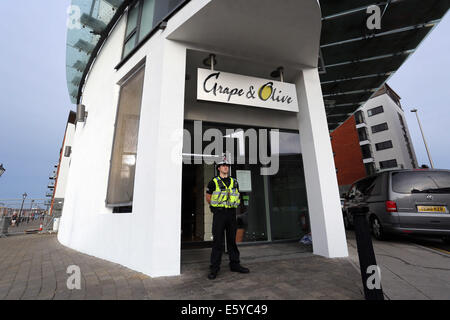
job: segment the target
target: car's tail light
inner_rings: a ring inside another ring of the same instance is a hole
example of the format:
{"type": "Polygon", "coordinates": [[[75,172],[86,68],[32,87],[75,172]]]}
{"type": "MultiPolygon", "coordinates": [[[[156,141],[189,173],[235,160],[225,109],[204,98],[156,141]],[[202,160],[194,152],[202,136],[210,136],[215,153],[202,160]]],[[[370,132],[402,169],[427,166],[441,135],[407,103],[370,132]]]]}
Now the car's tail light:
{"type": "Polygon", "coordinates": [[[397,207],[396,202],[392,201],[386,201],[386,211],[389,212],[397,212],[397,207]]]}

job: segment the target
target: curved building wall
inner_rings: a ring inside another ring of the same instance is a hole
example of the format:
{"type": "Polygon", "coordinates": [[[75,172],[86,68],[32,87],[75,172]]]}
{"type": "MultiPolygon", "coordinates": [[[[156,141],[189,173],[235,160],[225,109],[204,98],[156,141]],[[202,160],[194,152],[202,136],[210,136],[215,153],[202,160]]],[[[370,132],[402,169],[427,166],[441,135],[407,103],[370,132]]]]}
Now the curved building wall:
{"type": "MultiPolygon", "coordinates": [[[[157,170],[161,160],[153,153],[158,149],[163,155],[166,150],[158,147],[165,142],[158,136],[171,137],[166,133],[159,132],[166,119],[160,119],[159,107],[163,105],[160,95],[164,82],[161,78],[162,72],[171,72],[166,67],[183,77],[176,97],[182,102],[184,98],[184,72],[185,58],[175,56],[184,50],[172,50],[171,44],[167,44],[164,36],[158,33],[149,40],[116,72],[115,67],[121,60],[126,22],[126,18],[122,16],[106,41],[90,71],[84,88],[82,102],[86,107],[88,115],[85,123],[78,122],[74,138],[73,153],[66,194],[66,200],[58,238],[62,244],[85,253],[124,265],[138,271],[154,276],[180,274],[180,241],[176,238],[179,231],[179,216],[166,214],[167,221],[153,221],[159,218],[149,213],[159,209],[159,205],[154,202],[159,195],[154,185],[162,178],[157,170]],[[116,214],[105,205],[116,116],[120,87],[118,83],[145,59],[144,93],[142,101],[134,193],[133,212],[116,214]],[[163,56],[174,55],[179,64],[164,65],[163,56]]],[[[167,211],[175,212],[174,208],[179,208],[179,199],[170,199],[170,195],[162,195],[159,199],[165,202],[167,211]]],[[[158,169],[170,171],[166,176],[170,180],[170,172],[175,174],[179,171],[181,177],[181,164],[167,162],[158,169]]],[[[183,126],[183,109],[177,123],[175,114],[172,120],[175,127],[183,126]]],[[[174,106],[182,106],[182,103],[173,103],[174,106]]],[[[171,133],[171,127],[165,128],[171,133]]]]}
{"type": "MultiPolygon", "coordinates": [[[[103,45],[86,79],[81,103],[86,106],[88,114],[86,121],[77,123],[75,133],[63,212],[58,238],[61,243],[78,251],[117,263],[152,276],[180,275],[181,218],[182,136],[183,123],[185,115],[186,66],[188,49],[217,52],[214,41],[232,41],[233,34],[227,33],[224,27],[234,28],[237,22],[243,26],[248,22],[243,20],[233,21],[233,25],[212,25],[205,30],[205,22],[209,21],[211,14],[222,15],[241,14],[233,5],[224,13],[220,6],[224,4],[217,0],[192,0],[172,17],[164,30],[158,30],[118,70],[114,69],[121,61],[126,25],[126,16],[120,19],[103,45]],[[145,69],[139,127],[132,213],[114,213],[106,204],[110,166],[121,81],[134,72],[137,66],[144,64],[145,69]],[[189,43],[181,41],[180,36],[199,42],[198,31],[214,34],[221,33],[221,37],[205,43],[189,43]]],[[[302,109],[297,120],[301,133],[308,137],[303,143],[302,150],[310,155],[305,162],[307,188],[311,188],[312,192],[308,194],[308,202],[315,211],[311,224],[315,238],[314,252],[328,257],[345,256],[347,252],[336,183],[327,182],[335,177],[328,131],[317,69],[313,66],[305,67],[304,61],[316,61],[320,35],[320,9],[316,0],[302,2],[290,1],[290,5],[299,7],[299,12],[312,11],[307,18],[298,21],[291,16],[303,38],[299,39],[297,34],[286,32],[293,27],[283,25],[282,8],[276,7],[280,12],[270,35],[275,40],[281,33],[291,38],[289,44],[297,43],[298,52],[303,53],[303,46],[318,47],[304,55],[294,56],[297,61],[295,65],[297,91],[302,109]],[[324,178],[327,184],[321,183],[324,178]]],[[[276,64],[281,63],[293,55],[280,49],[276,64]]],[[[257,1],[241,1],[250,12],[257,1]]],[[[258,23],[266,24],[265,16],[261,13],[257,15],[258,23]]],[[[244,32],[241,41],[256,35],[244,32]]],[[[224,49],[220,53],[231,55],[230,51],[224,49]]],[[[291,118],[288,127],[296,125],[291,118]]],[[[271,2],[267,0],[264,6],[270,6],[271,2]]]]}

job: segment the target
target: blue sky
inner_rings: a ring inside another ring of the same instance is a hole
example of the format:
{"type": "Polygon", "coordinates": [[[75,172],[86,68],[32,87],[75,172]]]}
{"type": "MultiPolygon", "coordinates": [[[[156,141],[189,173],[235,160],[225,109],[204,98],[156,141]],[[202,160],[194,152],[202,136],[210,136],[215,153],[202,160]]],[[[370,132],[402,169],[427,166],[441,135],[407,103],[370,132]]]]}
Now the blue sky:
{"type": "Polygon", "coordinates": [[[419,164],[429,164],[428,159],[415,115],[409,111],[415,108],[419,110],[419,116],[435,168],[450,169],[450,53],[450,16],[448,12],[440,23],[436,26],[429,36],[423,41],[416,51],[387,82],[401,97],[401,101],[405,114],[419,164]]]}
{"type": "Polygon", "coordinates": [[[0,93],[2,98],[0,102],[0,161],[7,170],[0,179],[0,199],[21,198],[22,193],[27,192],[30,198],[44,198],[47,190],[48,178],[54,164],[58,162],[59,154],[69,110],[72,106],[69,99],[66,87],[65,66],[66,11],[70,3],[70,0],[47,0],[43,1],[29,0],[3,0],[1,6],[3,14],[0,20],[0,28],[2,32],[2,47],[0,51],[0,93]]]}
{"type": "MultiPolygon", "coordinates": [[[[0,161],[7,170],[0,180],[0,199],[20,198],[22,193],[26,191],[31,198],[44,198],[48,181],[53,165],[57,163],[69,110],[74,107],[70,102],[66,86],[65,66],[66,10],[70,4],[70,0],[2,0],[2,9],[3,15],[0,24],[2,32],[2,48],[0,52],[0,93],[2,98],[0,102],[0,161]]],[[[417,107],[434,162],[436,167],[450,169],[450,136],[448,126],[450,122],[450,57],[450,19],[448,13],[441,23],[388,82],[391,87],[400,95],[419,163],[427,163],[427,158],[416,119],[409,110],[417,107]]]]}

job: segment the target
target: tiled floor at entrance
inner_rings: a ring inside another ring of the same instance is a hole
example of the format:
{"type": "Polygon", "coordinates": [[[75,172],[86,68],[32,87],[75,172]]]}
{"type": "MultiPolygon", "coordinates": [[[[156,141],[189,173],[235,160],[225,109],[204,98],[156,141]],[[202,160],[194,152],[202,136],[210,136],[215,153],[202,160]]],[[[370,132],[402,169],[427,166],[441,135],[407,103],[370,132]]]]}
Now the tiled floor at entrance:
{"type": "Polygon", "coordinates": [[[79,253],[60,245],[54,235],[25,235],[0,239],[0,299],[362,299],[360,275],[347,259],[327,259],[312,255],[310,249],[297,243],[267,244],[240,247],[242,264],[252,269],[250,274],[239,274],[230,272],[227,263],[227,255],[223,256],[221,272],[216,280],[212,281],[207,279],[210,249],[182,250],[182,276],[152,278],[113,263],[79,253]],[[66,270],[69,265],[79,265],[82,275],[81,290],[68,290],[66,284],[68,276],[66,270]]]}

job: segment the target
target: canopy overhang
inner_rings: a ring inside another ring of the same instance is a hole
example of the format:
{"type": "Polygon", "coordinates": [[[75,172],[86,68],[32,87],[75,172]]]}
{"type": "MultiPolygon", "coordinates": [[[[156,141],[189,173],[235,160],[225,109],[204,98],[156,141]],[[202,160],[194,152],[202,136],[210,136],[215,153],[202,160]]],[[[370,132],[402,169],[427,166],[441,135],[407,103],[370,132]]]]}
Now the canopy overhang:
{"type": "MultiPolygon", "coordinates": [[[[320,0],[321,19],[320,60],[316,42],[316,30],[320,30],[320,25],[315,22],[320,14],[316,1],[283,1],[282,5],[268,0],[225,1],[213,0],[181,27],[173,32],[171,38],[203,45],[207,43],[235,55],[259,58],[262,52],[273,59],[275,68],[281,64],[300,66],[317,66],[318,60],[324,98],[330,131],[335,129],[372,96],[415,50],[446,13],[450,5],[450,0],[388,0],[384,1],[368,0],[320,0]],[[368,15],[367,8],[371,5],[378,5],[382,11],[381,30],[369,30],[366,25],[368,15]],[[313,23],[303,31],[302,25],[307,22],[313,23]],[[314,31],[309,39],[305,31],[314,31]],[[266,38],[272,40],[264,42],[266,38]]],[[[81,28],[74,28],[70,23],[67,38],[67,57],[66,61],[68,90],[73,103],[79,102],[82,94],[84,81],[95,58],[110,31],[132,0],[73,0],[72,4],[81,9],[81,28]]],[[[190,0],[180,1],[179,9],[190,0]]],[[[163,19],[161,23],[170,19],[172,12],[163,19]]]]}
{"type": "Polygon", "coordinates": [[[226,54],[255,61],[264,61],[301,68],[308,67],[317,67],[320,41],[321,15],[320,8],[317,0],[284,0],[281,5],[271,0],[246,0],[222,1],[212,0],[167,37],[170,39],[185,42],[226,54]]]}

